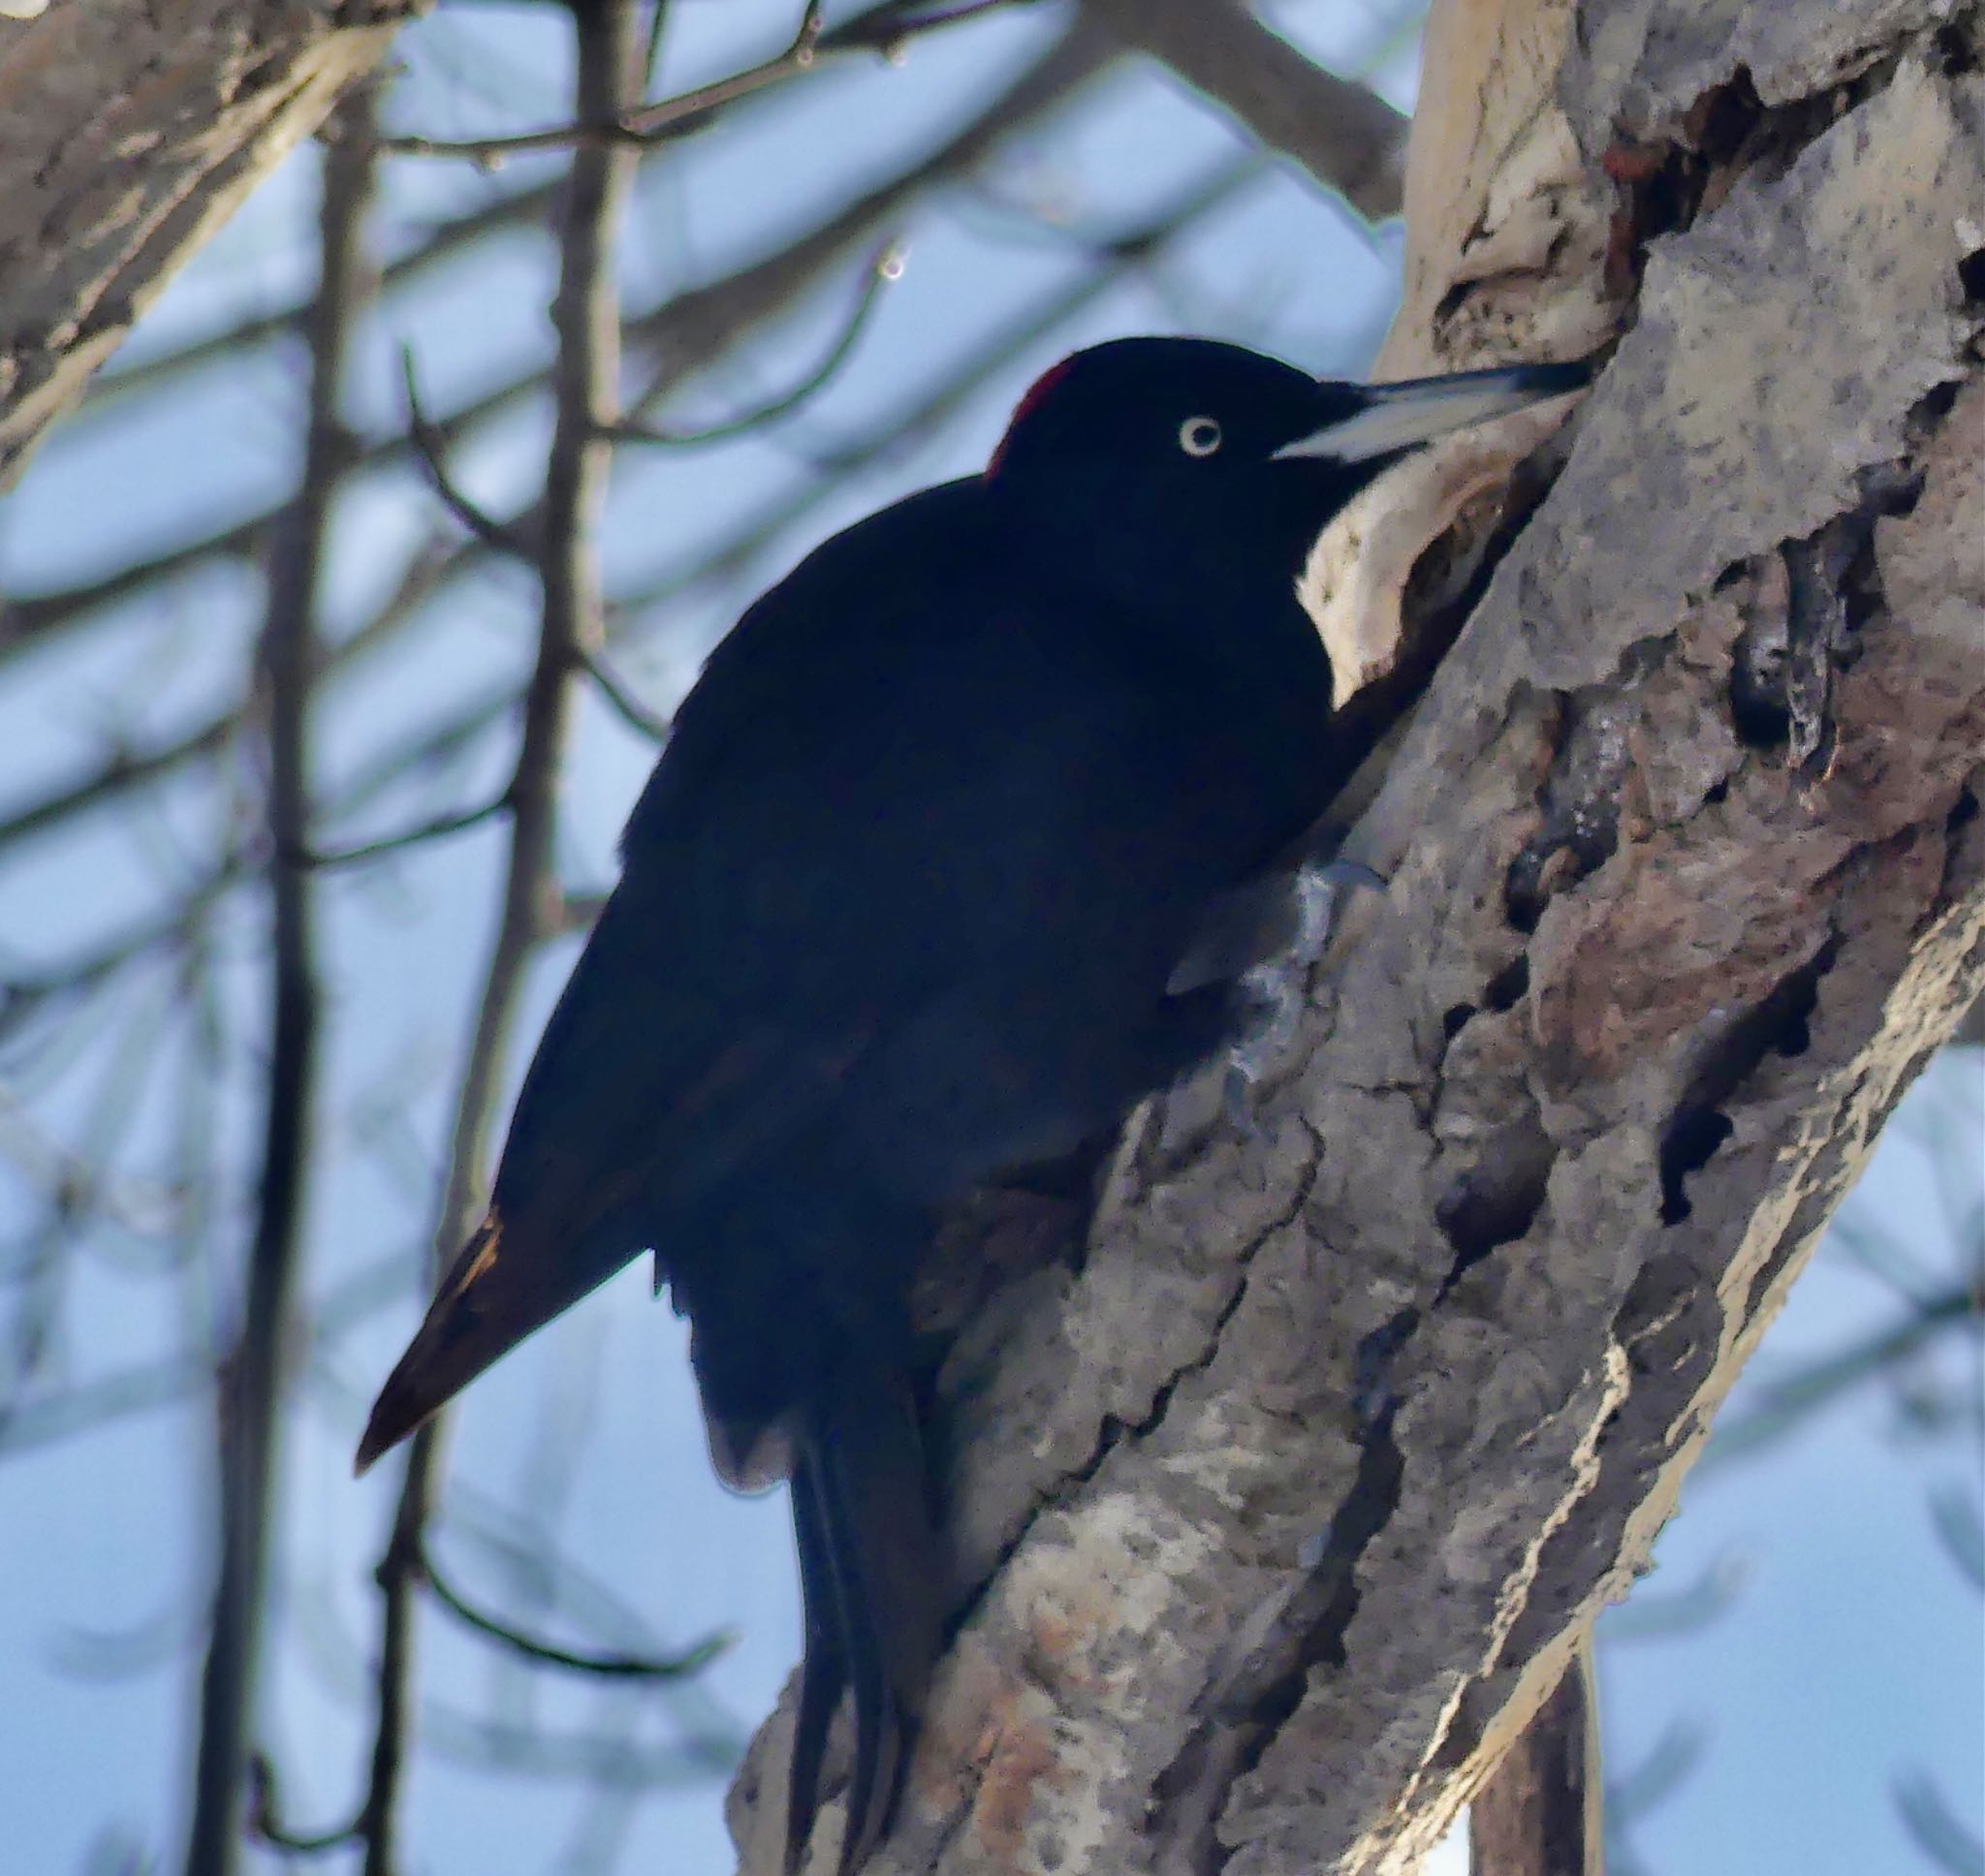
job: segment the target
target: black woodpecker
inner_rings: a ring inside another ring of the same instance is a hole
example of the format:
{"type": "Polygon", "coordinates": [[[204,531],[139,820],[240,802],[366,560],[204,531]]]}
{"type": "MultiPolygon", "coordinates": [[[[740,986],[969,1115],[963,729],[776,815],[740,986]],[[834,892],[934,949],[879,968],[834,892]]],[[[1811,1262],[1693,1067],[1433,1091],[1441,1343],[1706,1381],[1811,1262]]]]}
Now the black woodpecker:
{"type": "Polygon", "coordinates": [[[1068,1154],[1220,1050],[1239,1016],[1236,982],[1205,970],[1203,938],[1321,815],[1347,764],[1333,742],[1329,662],[1294,582],[1323,524],[1394,458],[1434,437],[1580,388],[1586,364],[1521,366],[1371,388],[1322,381],[1231,344],[1136,337],[1077,353],[1027,392],[986,471],[914,495],[824,543],[748,610],[709,659],[623,833],[623,872],[549,1022],[517,1102],[490,1204],[378,1397],[357,1457],[365,1468],[502,1355],[646,1250],[686,1317],[715,1468],[740,1489],[791,1481],[806,1639],[789,1805],[789,1868],[810,1830],[830,1720],[851,1690],[856,1755],[839,1869],[852,1872],[884,1831],[940,1641],[946,1585],[915,1404],[908,1289],[941,1209],[978,1183],[1068,1154]]]}

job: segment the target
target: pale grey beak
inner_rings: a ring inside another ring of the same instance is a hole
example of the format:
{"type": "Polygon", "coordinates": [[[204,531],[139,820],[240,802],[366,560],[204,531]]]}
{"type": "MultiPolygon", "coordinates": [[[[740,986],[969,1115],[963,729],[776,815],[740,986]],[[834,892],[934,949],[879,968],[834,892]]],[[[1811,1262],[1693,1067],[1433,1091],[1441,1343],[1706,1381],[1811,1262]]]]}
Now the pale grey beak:
{"type": "Polygon", "coordinates": [[[1322,426],[1275,452],[1274,459],[1316,458],[1354,463],[1387,455],[1583,388],[1593,375],[1590,360],[1559,364],[1521,365],[1370,386],[1323,386],[1343,404],[1339,414],[1322,426]]]}

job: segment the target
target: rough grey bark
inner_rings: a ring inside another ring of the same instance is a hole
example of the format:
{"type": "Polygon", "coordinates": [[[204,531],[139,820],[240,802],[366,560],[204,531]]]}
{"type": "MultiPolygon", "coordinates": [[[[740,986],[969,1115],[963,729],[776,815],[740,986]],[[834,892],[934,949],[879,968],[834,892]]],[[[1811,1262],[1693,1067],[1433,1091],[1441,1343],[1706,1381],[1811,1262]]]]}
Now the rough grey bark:
{"type": "Polygon", "coordinates": [[[291,147],[319,125],[344,88],[375,64],[417,0],[59,0],[33,21],[0,20],[0,488],[14,481],[46,427],[68,407],[164,284],[291,147]]]}
{"type": "MultiPolygon", "coordinates": [[[[1464,503],[1465,546],[1356,575],[1343,538],[1319,556],[1323,611],[1378,653],[1488,561],[1499,562],[1351,841],[1392,883],[1350,920],[1251,1138],[1181,1097],[1134,1122],[1078,1256],[1013,1255],[1029,1209],[996,1205],[961,1227],[959,1270],[1011,1262],[1014,1279],[976,1306],[945,1376],[961,1623],[879,1873],[1407,1872],[1562,1676],[1580,1633],[1631,1583],[1710,1421],[1902,1091],[1985,982],[1985,543],[1980,543],[1985,119],[1975,12],[1886,0],[1651,0],[1436,5],[1408,183],[1409,288],[1388,362],[1572,354],[1620,326],[1619,352],[1559,446],[1549,492],[1485,493],[1487,456],[1429,462],[1350,527],[1368,554],[1399,511],[1430,526],[1464,503]]],[[[767,1729],[733,1796],[746,1869],[775,1870],[788,1708],[767,1729]]],[[[809,1867],[832,1868],[832,1822],[809,1867]]]]}

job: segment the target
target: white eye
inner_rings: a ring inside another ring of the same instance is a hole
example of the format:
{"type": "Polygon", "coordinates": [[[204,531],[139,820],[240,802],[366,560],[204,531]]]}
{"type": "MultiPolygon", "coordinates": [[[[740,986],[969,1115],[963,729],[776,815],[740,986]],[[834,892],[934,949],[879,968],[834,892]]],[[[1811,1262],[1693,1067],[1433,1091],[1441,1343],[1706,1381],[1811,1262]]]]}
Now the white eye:
{"type": "Polygon", "coordinates": [[[1196,457],[1208,456],[1219,450],[1222,440],[1221,426],[1214,419],[1205,416],[1197,416],[1188,419],[1182,424],[1178,434],[1179,445],[1186,454],[1196,457]]]}

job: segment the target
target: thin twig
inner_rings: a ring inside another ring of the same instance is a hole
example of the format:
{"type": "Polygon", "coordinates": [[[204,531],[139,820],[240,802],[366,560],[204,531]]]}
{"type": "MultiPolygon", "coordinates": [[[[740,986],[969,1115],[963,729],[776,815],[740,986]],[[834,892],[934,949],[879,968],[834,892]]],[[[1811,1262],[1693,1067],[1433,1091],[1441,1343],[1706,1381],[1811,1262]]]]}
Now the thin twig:
{"type": "MultiPolygon", "coordinates": [[[[940,145],[872,187],[787,244],[737,272],[670,297],[625,321],[625,342],[657,362],[652,386],[632,407],[639,412],[715,363],[792,303],[816,279],[883,225],[898,220],[906,204],[926,189],[970,171],[1006,138],[1056,109],[1101,73],[1116,54],[1116,40],[1079,14],[1073,26],[1036,61],[974,109],[940,145]]],[[[217,559],[237,558],[259,552],[280,512],[271,508],[216,527],[199,539],[72,585],[19,596],[0,605],[0,666],[16,653],[171,576],[217,559]]],[[[480,426],[508,415],[545,390],[543,371],[519,374],[432,421],[438,438],[451,447],[480,426]]],[[[411,437],[396,434],[362,444],[349,465],[354,471],[394,466],[414,451],[411,437]]],[[[474,540],[463,545],[449,573],[479,566],[487,549],[474,540]]],[[[550,201],[550,189],[527,200],[550,201]]]]}
{"type": "Polygon", "coordinates": [[[455,485],[443,459],[446,444],[442,429],[426,418],[420,401],[412,346],[402,345],[400,349],[403,381],[409,416],[409,437],[433,487],[447,509],[486,546],[527,562],[534,558],[535,548],[520,531],[492,517],[455,485]]]}
{"type": "Polygon", "coordinates": [[[583,668],[597,689],[625,723],[639,734],[658,743],[666,740],[670,731],[669,722],[647,710],[629,691],[598,653],[585,653],[583,659],[583,668]]]}
{"type": "MultiPolygon", "coordinates": [[[[89,992],[130,966],[165,949],[180,947],[208,912],[251,868],[245,850],[234,846],[171,907],[103,941],[87,954],[47,971],[17,972],[0,979],[0,1041],[6,1041],[30,1016],[62,999],[89,992]]],[[[334,797],[320,805],[320,818],[329,821],[364,810],[381,795],[413,774],[457,753],[495,724],[520,701],[520,691],[504,688],[476,700],[407,744],[385,752],[352,774],[334,797]]]]}
{"type": "Polygon", "coordinates": [[[659,68],[670,7],[670,0],[652,0],[649,22],[642,58],[642,86],[644,91],[652,84],[659,68]]]}
{"type": "MultiPolygon", "coordinates": [[[[821,474],[803,478],[763,506],[689,567],[673,570],[614,599],[615,619],[625,622],[683,594],[738,575],[753,564],[769,545],[794,527],[839,485],[836,480],[876,463],[939,424],[974,396],[991,377],[1035,350],[1087,307],[1263,173],[1262,159],[1251,155],[1226,159],[1150,216],[1097,247],[1094,266],[993,332],[954,364],[944,380],[867,432],[811,459],[821,474]]],[[[611,636],[640,636],[629,623],[618,623],[611,636]]]]}
{"type": "Polygon", "coordinates": [[[1985,1293],[1974,1281],[1961,1280],[1935,1295],[1916,1300],[1906,1315],[1785,1376],[1751,1386],[1748,1410],[1717,1424],[1700,1466],[1718,1465],[1778,1438],[1861,1382],[1901,1368],[1949,1328],[1969,1332],[1985,1312],[1985,1293]]]}
{"type": "Polygon", "coordinates": [[[265,1753],[257,1753],[250,1760],[247,1828],[250,1834],[275,1848],[293,1855],[323,1855],[354,1843],[358,1829],[355,1821],[314,1834],[297,1831],[282,1821],[277,1776],[272,1760],[265,1753]]]}
{"type": "Polygon", "coordinates": [[[339,415],[339,390],[351,330],[364,294],[363,227],[374,171],[371,153],[372,92],[361,86],[339,109],[347,135],[326,153],[320,230],[320,279],[308,321],[311,377],[302,478],[270,567],[260,672],[268,723],[271,908],[271,1041],[258,1210],[239,1336],[225,1372],[219,1403],[219,1560],[205,1670],[186,1866],[190,1876],[226,1876],[239,1867],[253,1699],[265,1624],[278,1431],[294,1331],[294,1297],[299,1273],[318,1050],[319,1006],[309,902],[309,869],[296,858],[309,843],[308,715],[316,668],[316,596],[335,489],[352,453],[339,415]]]}
{"type": "Polygon", "coordinates": [[[611,143],[640,150],[706,127],[716,112],[791,78],[866,52],[898,64],[908,42],[923,34],[961,22],[1018,0],[959,0],[959,4],[921,9],[882,6],[828,34],[821,0],[808,0],[793,38],[780,53],[746,70],[653,104],[634,107],[609,117],[587,118],[541,130],[486,138],[451,140],[405,136],[385,140],[385,150],[394,156],[464,159],[487,165],[515,155],[611,143]]]}
{"type": "Polygon", "coordinates": [[[387,153],[397,156],[464,158],[485,164],[511,155],[612,144],[639,147],[683,133],[685,125],[811,68],[819,61],[823,20],[822,0],[807,0],[796,35],[781,53],[746,70],[658,103],[542,130],[493,138],[459,140],[396,137],[386,141],[387,153]]]}
{"type": "Polygon", "coordinates": [[[756,409],[712,425],[690,431],[676,431],[638,422],[618,422],[604,433],[613,441],[692,449],[737,438],[791,413],[823,390],[854,352],[880,298],[882,290],[902,276],[904,249],[899,241],[893,239],[883,245],[865,269],[865,277],[853,312],[821,362],[789,391],[756,409]]]}
{"type": "MultiPolygon", "coordinates": [[[[3,1143],[21,1173],[43,1196],[42,1215],[4,1276],[16,1298],[0,1358],[6,1391],[0,1394],[0,1441],[56,1340],[78,1250],[108,1207],[113,1184],[110,1171],[149,1089],[149,1073],[161,1060],[160,1039],[170,1006],[169,998],[153,995],[142,1010],[127,1019],[103,1054],[78,1145],[56,1144],[21,1117],[11,1116],[3,1143]]],[[[7,1099],[0,1093],[0,1114],[7,1099]]]]}
{"type": "Polygon", "coordinates": [[[201,1356],[181,1356],[111,1373],[76,1386],[67,1391],[10,1403],[0,1425],[0,1452],[23,1453],[95,1430],[115,1422],[183,1400],[211,1383],[211,1368],[201,1356]]]}
{"type": "MultiPolygon", "coordinates": [[[[0,825],[0,851],[55,828],[72,816],[110,806],[129,795],[205,758],[220,755],[242,730],[242,710],[232,701],[212,716],[173,740],[137,754],[119,747],[90,774],[59,784],[17,807],[0,825]]],[[[319,691],[327,696],[375,651],[394,642],[418,617],[422,607],[461,568],[448,546],[459,537],[446,530],[431,537],[409,557],[397,582],[381,607],[363,624],[330,647],[320,647],[319,691]]]]}
{"type": "Polygon", "coordinates": [[[143,786],[183,764],[220,751],[238,728],[238,715],[232,707],[190,734],[157,749],[139,754],[118,748],[98,769],[79,781],[66,783],[16,808],[0,826],[0,849],[56,828],[72,815],[104,805],[129,791],[143,786]]]}
{"type": "Polygon", "coordinates": [[[312,849],[301,855],[302,863],[314,869],[335,868],[369,861],[415,846],[463,832],[504,814],[513,805],[509,787],[478,807],[436,818],[394,834],[344,849],[312,849]]]}
{"type": "Polygon", "coordinates": [[[16,975],[0,981],[0,1041],[6,1041],[28,1016],[63,999],[89,991],[131,964],[161,950],[182,944],[213,903],[249,869],[240,851],[225,853],[211,872],[164,914],[145,921],[109,938],[86,954],[47,972],[16,975]]]}
{"type": "MultiPolygon", "coordinates": [[[[286,306],[250,316],[174,349],[124,362],[118,360],[93,378],[84,394],[82,411],[93,414],[111,404],[171,385],[206,365],[237,360],[243,352],[298,328],[307,307],[286,306]]],[[[429,223],[414,244],[380,266],[377,280],[382,293],[407,285],[488,236],[514,228],[536,225],[552,200],[555,185],[548,182],[502,193],[461,213],[429,223]]]]}
{"type": "Polygon", "coordinates": [[[436,1567],[430,1550],[421,1560],[425,1581],[439,1603],[466,1626],[528,1661],[601,1678],[635,1680],[676,1680],[695,1674],[737,1643],[736,1631],[720,1629],[675,1656],[656,1657],[620,1653],[590,1653],[571,1649],[531,1637],[475,1608],[436,1567]]]}
{"type": "MultiPolygon", "coordinates": [[[[537,663],[525,699],[523,728],[511,793],[510,847],[500,918],[457,1103],[448,1180],[436,1235],[437,1254],[445,1258],[466,1236],[482,1207],[487,1185],[485,1143],[500,1095],[504,1063],[520,1005],[525,963],[545,934],[551,889],[557,787],[572,713],[574,677],[601,634],[595,539],[611,453],[598,431],[612,422],[618,366],[618,314],[614,286],[612,240],[634,171],[632,151],[592,144],[575,150],[563,198],[560,279],[552,310],[558,349],[552,371],[557,412],[537,535],[544,608],[537,663]]],[[[412,1653],[415,1595],[439,1473],[439,1419],[415,1434],[389,1544],[377,1573],[385,1610],[376,1687],[377,1724],[360,1829],[365,1876],[391,1876],[397,1862],[398,1813],[414,1705],[412,1653]]],[[[576,115],[589,121],[617,117],[638,85],[641,50],[634,0],[602,0],[573,13],[577,48],[576,115]]]]}

